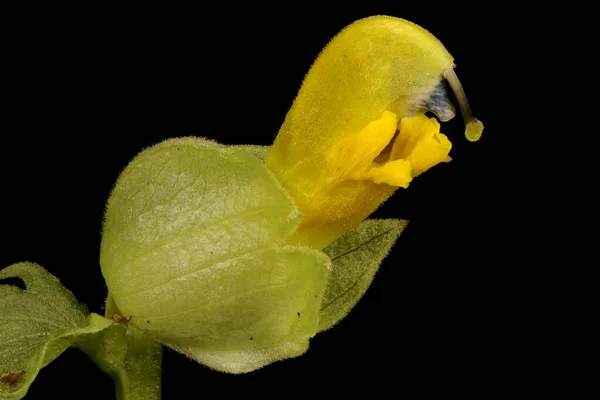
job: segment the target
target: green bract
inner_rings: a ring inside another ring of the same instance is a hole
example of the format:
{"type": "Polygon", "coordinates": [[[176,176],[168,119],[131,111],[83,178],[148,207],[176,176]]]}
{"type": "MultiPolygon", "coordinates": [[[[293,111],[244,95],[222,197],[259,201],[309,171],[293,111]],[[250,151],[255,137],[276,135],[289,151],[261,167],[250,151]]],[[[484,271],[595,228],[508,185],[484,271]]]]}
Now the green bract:
{"type": "Polygon", "coordinates": [[[215,369],[232,373],[252,371],[274,361],[299,355],[306,351],[310,337],[342,320],[365,293],[383,259],[405,226],[406,220],[368,220],[321,251],[286,244],[301,218],[294,204],[263,163],[266,148],[258,146],[224,146],[199,138],[186,138],[166,141],[143,152],[129,165],[118,180],[107,207],[101,253],[102,268],[111,292],[106,305],[106,316],[115,316],[117,323],[87,311],[57,279],[35,264],[19,263],[0,271],[0,279],[15,277],[24,280],[26,291],[10,285],[0,285],[0,399],[21,399],[39,371],[71,345],[84,350],[98,366],[114,378],[118,400],[158,400],[160,396],[161,366],[161,342],[215,369]]]}
{"type": "Polygon", "coordinates": [[[323,250],[332,260],[332,271],[322,303],[318,330],[323,331],[332,327],[347,315],[365,293],[372,281],[381,263],[409,221],[392,219],[380,220],[373,219],[364,221],[353,231],[347,233],[323,250]]]}
{"type": "Polygon", "coordinates": [[[22,399],[41,368],[45,367],[69,347],[73,345],[78,338],[101,331],[112,325],[112,321],[95,314],[87,314],[86,308],[77,302],[72,293],[63,287],[58,280],[38,265],[30,263],[18,263],[0,271],[0,279],[15,277],[24,280],[26,291],[11,285],[0,285],[0,377],[4,377],[0,385],[0,399],[22,399]]]}
{"type": "Polygon", "coordinates": [[[248,372],[277,360],[302,354],[308,348],[308,341],[316,332],[321,301],[328,275],[329,259],[322,253],[311,249],[285,245],[286,238],[295,231],[301,218],[293,202],[263,163],[245,149],[224,146],[199,138],[185,138],[165,141],[140,153],[120,176],[108,202],[101,249],[101,267],[111,295],[120,311],[130,319],[129,323],[149,333],[162,342],[215,369],[235,373],[248,372]]]}

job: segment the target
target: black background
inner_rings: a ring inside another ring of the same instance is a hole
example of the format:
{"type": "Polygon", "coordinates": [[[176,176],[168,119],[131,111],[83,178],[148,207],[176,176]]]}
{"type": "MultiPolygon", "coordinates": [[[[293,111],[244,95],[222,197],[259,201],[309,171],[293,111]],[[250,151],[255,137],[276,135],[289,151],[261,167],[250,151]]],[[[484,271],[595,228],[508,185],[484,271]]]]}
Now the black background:
{"type": "MultiPolygon", "coordinates": [[[[163,399],[202,398],[217,389],[221,395],[236,394],[250,385],[285,384],[289,390],[312,385],[334,388],[392,388],[394,393],[429,392],[465,393],[497,378],[503,351],[503,302],[512,295],[501,288],[505,273],[500,258],[506,245],[496,240],[498,227],[509,224],[497,214],[499,198],[496,93],[503,90],[494,79],[494,16],[498,11],[490,4],[485,11],[476,7],[369,1],[352,6],[349,2],[291,3],[275,5],[216,5],[169,11],[142,5],[137,9],[31,9],[6,15],[11,22],[3,47],[3,97],[0,184],[0,268],[21,261],[37,262],[59,278],[92,311],[102,314],[106,288],[98,264],[103,208],[117,175],[139,151],[166,138],[191,135],[205,136],[227,144],[249,143],[267,145],[272,142],[313,60],[336,32],[357,19],[381,13],[409,19],[429,30],[443,42],[455,58],[459,75],[475,112],[487,127],[479,143],[466,142],[460,116],[442,126],[453,142],[452,163],[440,165],[414,181],[407,190],[400,190],[373,215],[377,217],[405,218],[412,220],[381,268],[369,290],[349,316],[336,327],[315,337],[307,354],[239,377],[215,372],[165,348],[163,364],[163,399]]],[[[97,398],[114,399],[113,382],[82,353],[72,348],[39,373],[26,398],[90,399],[80,391],[90,387],[97,398]]]]}

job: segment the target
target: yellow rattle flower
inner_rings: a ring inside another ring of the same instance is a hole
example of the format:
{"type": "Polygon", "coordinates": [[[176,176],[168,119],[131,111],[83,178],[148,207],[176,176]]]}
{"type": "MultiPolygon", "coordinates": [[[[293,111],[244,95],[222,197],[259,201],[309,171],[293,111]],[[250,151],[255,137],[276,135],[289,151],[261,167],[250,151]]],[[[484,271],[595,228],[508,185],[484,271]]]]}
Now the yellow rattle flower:
{"type": "Polygon", "coordinates": [[[266,163],[284,185],[303,214],[303,222],[291,241],[319,249],[323,248],[343,234],[353,229],[400,187],[406,188],[413,178],[441,162],[450,161],[451,144],[447,137],[439,132],[440,126],[436,119],[425,116],[423,112],[432,111],[442,122],[451,119],[456,114],[444,85],[445,78],[455,94],[467,126],[466,135],[469,140],[478,140],[484,126],[473,117],[459,81],[454,72],[453,58],[436,38],[424,29],[410,22],[392,17],[378,16],[362,19],[350,25],[336,36],[322,52],[311,68],[268,154],[266,163]]]}

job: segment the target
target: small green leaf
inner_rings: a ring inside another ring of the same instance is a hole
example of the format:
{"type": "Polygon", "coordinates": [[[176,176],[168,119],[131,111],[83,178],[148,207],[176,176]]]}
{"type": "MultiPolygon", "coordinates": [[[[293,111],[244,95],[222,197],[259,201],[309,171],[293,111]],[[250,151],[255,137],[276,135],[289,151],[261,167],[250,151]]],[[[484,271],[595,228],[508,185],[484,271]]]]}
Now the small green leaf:
{"type": "MultiPolygon", "coordinates": [[[[110,328],[92,335],[88,335],[77,341],[77,346],[82,350],[105,372],[114,378],[117,400],[160,400],[161,394],[161,375],[162,345],[145,333],[128,324],[113,324],[110,328]]],[[[107,303],[107,315],[112,315],[113,312],[120,313],[114,306],[110,297],[107,303]]]]}
{"type": "Polygon", "coordinates": [[[108,203],[101,249],[101,267],[112,297],[130,324],[150,334],[161,342],[184,353],[213,368],[234,373],[247,372],[279,359],[296,356],[306,350],[308,339],[316,333],[318,312],[328,273],[329,260],[323,253],[308,249],[284,246],[285,240],[298,226],[301,216],[292,200],[264,164],[244,146],[224,146],[199,138],[185,138],[165,141],[143,152],[134,159],[119,178],[108,203]]]}
{"type": "Polygon", "coordinates": [[[72,293],[63,287],[57,279],[41,267],[31,263],[18,263],[0,271],[0,280],[13,277],[22,279],[26,286],[25,290],[9,285],[0,285],[0,399],[22,399],[41,368],[47,365],[73,344],[77,337],[106,329],[113,322],[96,314],[87,315],[86,308],[77,302],[72,293]]]}
{"type": "Polygon", "coordinates": [[[354,230],[346,234],[323,250],[329,256],[332,262],[332,269],[321,306],[318,331],[323,331],[332,327],[347,315],[364,294],[371,283],[381,263],[409,221],[390,219],[381,220],[371,219],[365,221],[354,230]]]}

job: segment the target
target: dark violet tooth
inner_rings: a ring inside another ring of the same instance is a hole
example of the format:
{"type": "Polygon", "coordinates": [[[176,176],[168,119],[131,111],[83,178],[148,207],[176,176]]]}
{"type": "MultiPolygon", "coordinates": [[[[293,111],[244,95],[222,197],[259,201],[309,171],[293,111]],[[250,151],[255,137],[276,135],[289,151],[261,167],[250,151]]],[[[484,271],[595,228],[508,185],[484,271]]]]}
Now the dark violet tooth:
{"type": "Polygon", "coordinates": [[[446,86],[446,84],[442,79],[431,93],[428,99],[422,102],[419,108],[419,111],[429,111],[436,115],[439,120],[443,122],[447,122],[456,116],[456,110],[450,99],[449,93],[446,86]]]}

